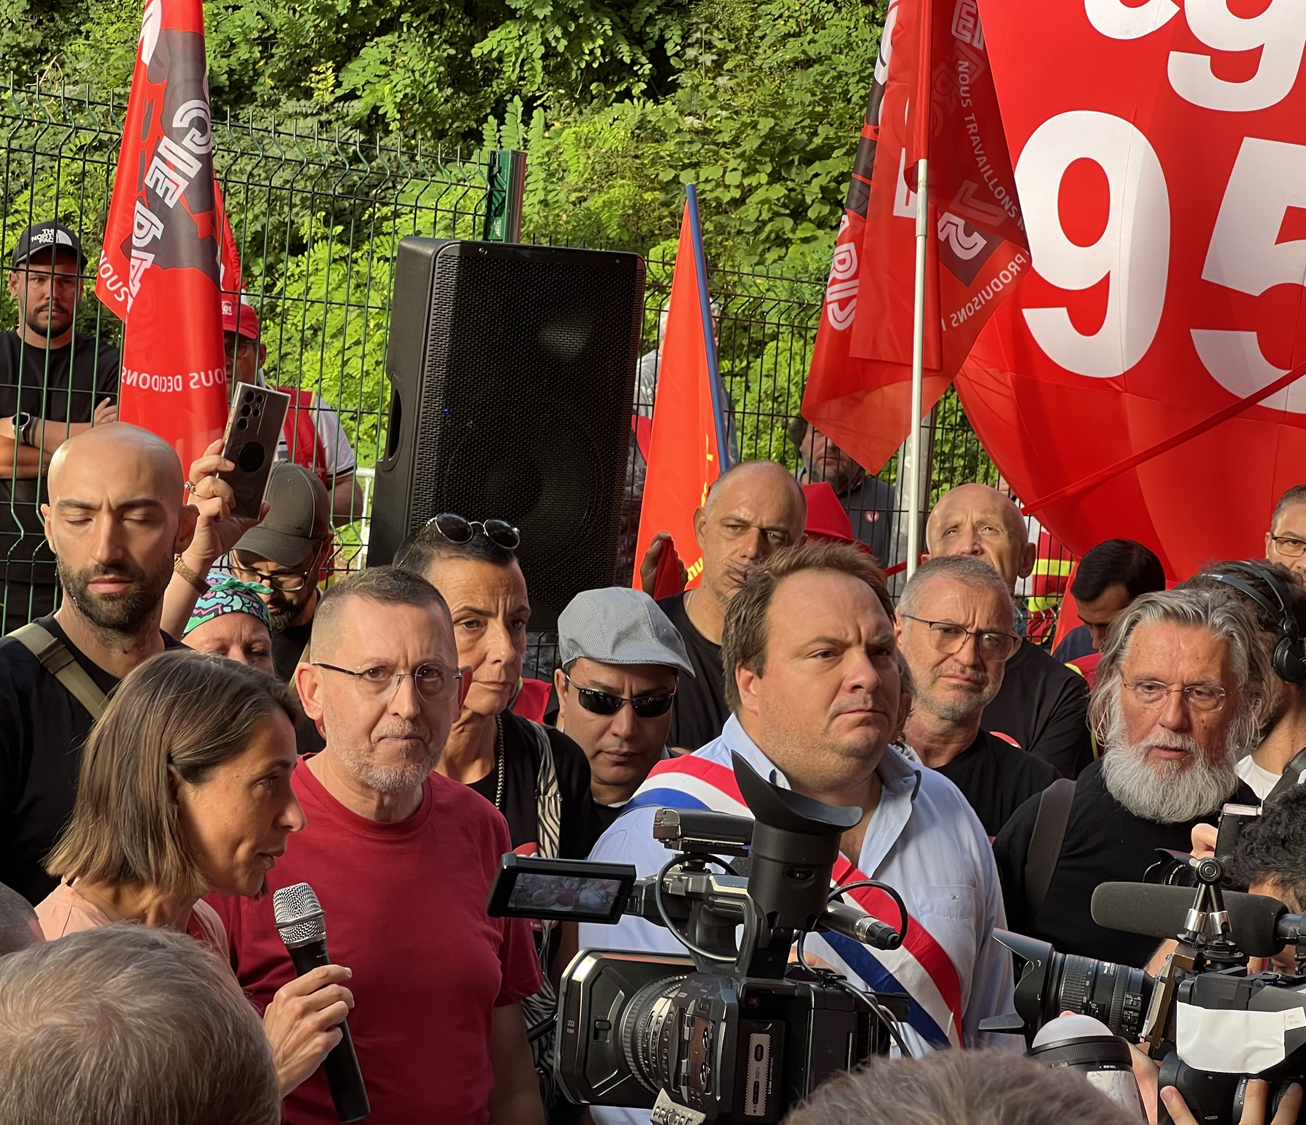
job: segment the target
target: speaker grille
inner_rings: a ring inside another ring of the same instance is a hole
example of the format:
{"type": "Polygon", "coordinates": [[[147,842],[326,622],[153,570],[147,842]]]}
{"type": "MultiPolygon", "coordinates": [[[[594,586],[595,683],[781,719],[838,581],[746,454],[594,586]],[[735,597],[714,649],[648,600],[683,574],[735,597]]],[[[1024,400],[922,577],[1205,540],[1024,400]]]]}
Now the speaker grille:
{"type": "MultiPolygon", "coordinates": [[[[439,512],[454,511],[474,520],[502,517],[521,529],[520,558],[533,601],[532,629],[551,629],[560,610],[579,590],[611,584],[615,564],[620,496],[629,446],[632,393],[643,291],[643,263],[628,254],[451,243],[435,254],[423,360],[415,396],[409,395],[400,425],[414,427],[411,491],[405,535],[439,512]]],[[[395,323],[391,333],[412,332],[418,326],[395,323]]]]}

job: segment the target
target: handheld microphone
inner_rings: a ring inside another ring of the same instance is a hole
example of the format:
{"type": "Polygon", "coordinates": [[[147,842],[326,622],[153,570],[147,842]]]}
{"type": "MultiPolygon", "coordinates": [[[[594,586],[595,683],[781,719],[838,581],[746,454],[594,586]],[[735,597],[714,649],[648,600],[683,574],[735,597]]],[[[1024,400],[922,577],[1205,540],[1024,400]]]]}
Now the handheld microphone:
{"type": "MultiPolygon", "coordinates": [[[[1092,919],[1100,926],[1163,939],[1176,937],[1185,927],[1194,899],[1193,888],[1129,882],[1109,882],[1098,885],[1093,894],[1091,904],[1092,919]]],[[[1296,940],[1294,924],[1299,920],[1288,914],[1284,904],[1270,897],[1225,891],[1222,898],[1232,927],[1232,939],[1239,950],[1252,957],[1272,957],[1284,945],[1296,940]]]]}
{"type": "Polygon", "coordinates": [[[855,941],[883,950],[898,949],[902,943],[902,937],[893,927],[869,915],[840,902],[829,902],[820,920],[821,927],[843,935],[855,941]]]}
{"type": "MultiPolygon", "coordinates": [[[[276,891],[273,900],[275,922],[281,937],[287,947],[298,975],[303,976],[313,969],[330,963],[327,951],[323,913],[316,895],[309,884],[302,882],[276,891]]],[[[323,1064],[337,1116],[341,1122],[355,1122],[370,1115],[370,1105],[347,1023],[343,1019],[339,1026],[343,1039],[328,1054],[323,1064]]]]}

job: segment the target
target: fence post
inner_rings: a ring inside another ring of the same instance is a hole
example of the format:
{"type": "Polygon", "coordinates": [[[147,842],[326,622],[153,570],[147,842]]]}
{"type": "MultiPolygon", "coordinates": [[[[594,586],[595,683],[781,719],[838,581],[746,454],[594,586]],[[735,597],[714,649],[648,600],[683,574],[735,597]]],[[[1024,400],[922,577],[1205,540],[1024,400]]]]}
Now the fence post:
{"type": "Polygon", "coordinates": [[[522,210],[526,172],[527,153],[517,150],[491,150],[488,155],[486,210],[483,238],[487,241],[514,243],[521,242],[522,210]]]}

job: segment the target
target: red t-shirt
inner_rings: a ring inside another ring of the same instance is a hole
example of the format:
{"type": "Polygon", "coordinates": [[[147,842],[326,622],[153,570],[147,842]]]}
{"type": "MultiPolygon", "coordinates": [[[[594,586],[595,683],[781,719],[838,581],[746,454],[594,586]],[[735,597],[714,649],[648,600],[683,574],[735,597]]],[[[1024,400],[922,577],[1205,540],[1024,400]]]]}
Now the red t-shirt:
{"type": "MultiPolygon", "coordinates": [[[[501,855],[511,849],[506,822],[490,803],[469,788],[434,773],[425,781],[422,808],[405,822],[379,823],[356,815],[330,796],[301,758],[291,778],[307,820],[269,876],[270,891],[302,881],[311,884],[324,910],[330,959],[353,970],[349,986],[357,1004],[347,1019],[372,1108],[369,1125],[431,1121],[446,1125],[485,1124],[493,1077],[490,1051],[492,1008],[520,1001],[542,986],[533,938],[527,920],[490,918],[486,913],[488,891],[501,855]]],[[[271,893],[258,900],[213,895],[208,898],[226,925],[233,968],[245,992],[260,1012],[296,973],[275,927],[271,893]]],[[[337,1125],[324,1070],[320,1069],[283,1101],[283,1117],[293,1125],[337,1125]]]]}

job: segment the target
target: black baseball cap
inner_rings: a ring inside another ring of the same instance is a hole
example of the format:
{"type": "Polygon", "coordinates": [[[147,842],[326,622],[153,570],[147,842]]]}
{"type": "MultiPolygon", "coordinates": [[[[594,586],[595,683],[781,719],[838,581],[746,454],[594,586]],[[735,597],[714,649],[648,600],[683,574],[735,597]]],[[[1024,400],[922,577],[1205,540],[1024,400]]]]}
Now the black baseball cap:
{"type": "Polygon", "coordinates": [[[271,506],[265,520],[245,533],[234,549],[240,552],[270,560],[284,567],[295,567],[332,533],[330,497],[324,484],[315,473],[289,461],[276,464],[270,475],[265,497],[271,506]]]}
{"type": "Polygon", "coordinates": [[[68,250],[76,256],[79,268],[85,267],[86,260],[79,239],[69,228],[55,221],[47,221],[31,225],[22,231],[13,250],[11,258],[11,268],[16,268],[34,254],[45,250],[60,249],[68,250]]]}

